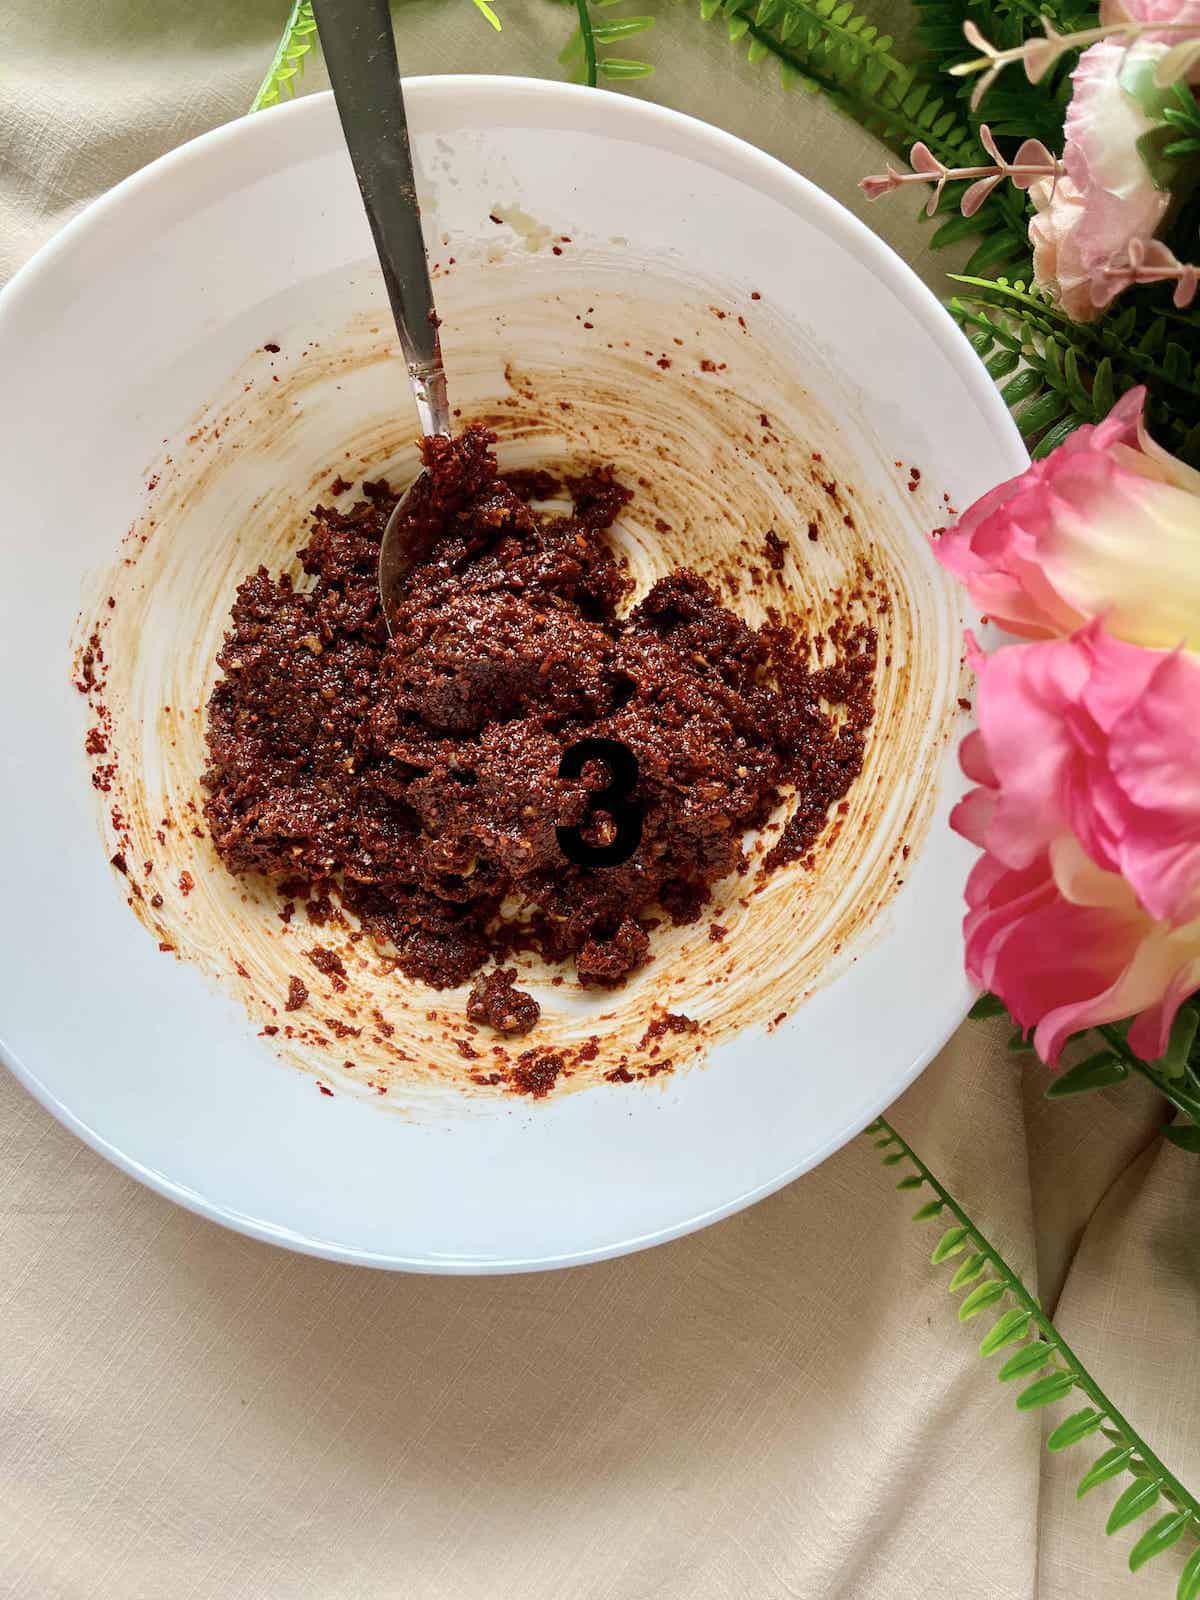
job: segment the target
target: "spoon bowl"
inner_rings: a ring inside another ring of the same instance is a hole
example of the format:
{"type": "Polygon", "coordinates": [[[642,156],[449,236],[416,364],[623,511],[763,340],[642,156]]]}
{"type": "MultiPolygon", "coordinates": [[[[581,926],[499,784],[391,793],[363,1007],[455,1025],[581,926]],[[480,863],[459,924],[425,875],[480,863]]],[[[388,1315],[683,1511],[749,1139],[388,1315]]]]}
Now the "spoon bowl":
{"type": "MultiPolygon", "coordinates": [[[[430,480],[428,472],[421,471],[404,492],[391,513],[381,542],[378,567],[378,581],[382,614],[390,636],[394,609],[413,568],[427,556],[436,528],[430,524],[427,537],[421,538],[418,512],[421,498],[427,491],[430,480]]],[[[410,372],[423,437],[450,436],[449,411],[444,373],[440,367],[440,349],[438,370],[427,375],[410,372]]]]}

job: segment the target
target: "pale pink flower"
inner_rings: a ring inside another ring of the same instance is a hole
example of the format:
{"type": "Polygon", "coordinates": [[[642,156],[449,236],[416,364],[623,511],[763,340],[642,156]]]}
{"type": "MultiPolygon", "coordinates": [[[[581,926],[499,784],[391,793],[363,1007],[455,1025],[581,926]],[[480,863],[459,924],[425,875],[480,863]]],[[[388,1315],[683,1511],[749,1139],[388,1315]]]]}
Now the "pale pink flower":
{"type": "MultiPolygon", "coordinates": [[[[1200,30],[1200,0],[1100,0],[1099,17],[1101,25],[1110,26],[1129,21],[1133,22],[1193,26],[1200,30]]],[[[1173,44],[1182,36],[1172,27],[1172,31],[1143,34],[1144,39],[1173,44]]]]}
{"type": "Polygon", "coordinates": [[[1144,388],[1123,395],[1103,423],[1079,427],[1055,452],[979,499],[933,547],[940,561],[965,583],[976,606],[1008,631],[1030,639],[1068,635],[1098,617],[1114,637],[1151,647],[1200,649],[1200,474],[1151,441],[1143,424],[1144,388]]]}
{"type": "Polygon", "coordinates": [[[967,882],[966,967],[972,980],[998,994],[1021,1027],[1032,1030],[1040,1057],[1053,1065],[1072,1033],[1132,1016],[1129,1044],[1146,1061],[1164,1054],[1175,1012],[1200,985],[1200,664],[1187,654],[1149,650],[1111,638],[1097,622],[1071,638],[1006,648],[988,659],[971,644],[980,727],[961,748],[962,769],[976,784],[952,814],[953,827],[985,851],[967,882]]]}
{"type": "Polygon", "coordinates": [[[1132,240],[1152,238],[1165,215],[1170,195],[1156,186],[1137,141],[1160,125],[1145,111],[1141,100],[1125,87],[1131,71],[1148,70],[1166,53],[1165,45],[1140,43],[1130,46],[1111,38],[1097,43],[1084,52],[1072,76],[1073,94],[1065,119],[1064,179],[1035,183],[1029,192],[1038,214],[1029,223],[1036,282],[1054,294],[1068,314],[1080,322],[1093,319],[1116,292],[1106,267],[1115,258],[1125,255],[1132,240]]]}
{"type": "Polygon", "coordinates": [[[1049,292],[1072,320],[1083,322],[1093,320],[1101,313],[1092,296],[1092,273],[1080,250],[1078,230],[1085,214],[1085,197],[1071,178],[1063,177],[1054,182],[1043,179],[1033,185],[1029,193],[1037,212],[1029,224],[1029,236],[1033,251],[1033,270],[1036,283],[1049,292]]]}

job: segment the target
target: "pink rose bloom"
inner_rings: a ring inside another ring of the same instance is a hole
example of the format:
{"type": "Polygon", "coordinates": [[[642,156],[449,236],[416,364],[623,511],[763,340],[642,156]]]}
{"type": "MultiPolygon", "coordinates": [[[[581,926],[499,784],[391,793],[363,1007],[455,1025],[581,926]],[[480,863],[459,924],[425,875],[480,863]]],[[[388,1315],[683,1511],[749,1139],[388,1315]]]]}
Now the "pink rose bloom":
{"type": "Polygon", "coordinates": [[[1124,256],[1132,240],[1153,238],[1167,209],[1170,195],[1156,186],[1137,142],[1160,125],[1127,86],[1132,82],[1148,83],[1155,63],[1166,53],[1166,45],[1140,43],[1130,46],[1116,39],[1097,42],[1084,52],[1072,75],[1073,91],[1065,121],[1064,178],[1039,180],[1029,191],[1037,212],[1029,225],[1035,280],[1052,293],[1073,320],[1093,320],[1116,292],[1105,269],[1113,259],[1124,256]]]}
{"type": "Polygon", "coordinates": [[[985,852],[968,879],[965,930],[968,976],[1000,996],[1021,1027],[1032,1030],[1039,1055],[1052,1066],[1072,1033],[1132,1016],[1129,1046],[1147,1061],[1164,1054],[1176,1011],[1200,983],[1200,663],[1184,653],[1152,651],[1114,639],[1095,622],[1073,638],[1007,648],[986,659],[971,642],[980,726],[962,745],[962,768],[977,785],[953,812],[952,825],[985,852]]]}
{"type": "Polygon", "coordinates": [[[942,563],[965,583],[976,606],[1008,631],[1032,639],[1072,634],[1094,618],[1103,618],[1109,633],[1123,640],[1169,650],[1181,645],[1200,652],[1200,474],[1157,446],[1146,434],[1142,416],[1146,390],[1137,387],[1123,396],[1103,423],[1080,427],[1051,455],[982,497],[933,548],[942,563]]]}

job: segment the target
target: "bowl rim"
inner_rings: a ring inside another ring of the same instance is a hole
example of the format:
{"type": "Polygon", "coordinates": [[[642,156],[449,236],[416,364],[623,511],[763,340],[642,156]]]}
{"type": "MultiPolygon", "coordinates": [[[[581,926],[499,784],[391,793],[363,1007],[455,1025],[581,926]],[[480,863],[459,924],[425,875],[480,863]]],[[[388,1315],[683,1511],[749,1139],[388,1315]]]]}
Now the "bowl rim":
{"type": "MultiPolygon", "coordinates": [[[[845,206],[797,170],[737,136],[693,116],[624,94],[551,80],[492,74],[446,74],[405,77],[405,89],[415,104],[476,94],[587,106],[586,124],[636,134],[639,128],[673,133],[698,157],[786,203],[798,194],[833,236],[872,269],[929,333],[995,432],[999,455],[1011,454],[1015,474],[1029,459],[1016,424],[982,362],[937,296],[909,264],[845,206]]],[[[926,1045],[896,1073],[888,1093],[832,1131],[819,1147],[763,1183],[694,1215],[633,1238],[553,1256],[488,1259],[418,1257],[364,1250],[304,1235],[224,1205],[128,1155],[79,1118],[0,1038],[0,1062],[56,1120],[121,1171],[183,1208],[244,1235],[305,1254],[355,1265],[435,1275],[487,1275],[545,1270],[615,1258],[698,1231],[768,1197],[838,1151],[911,1085],[965,1019],[968,1002],[960,998],[944,1010],[926,1045]]],[[[233,119],[164,153],[88,203],[35,252],[0,291],[0,329],[21,315],[25,301],[45,276],[111,221],[128,201],[172,181],[194,163],[287,126],[329,116],[333,96],[328,89],[233,119]]]]}

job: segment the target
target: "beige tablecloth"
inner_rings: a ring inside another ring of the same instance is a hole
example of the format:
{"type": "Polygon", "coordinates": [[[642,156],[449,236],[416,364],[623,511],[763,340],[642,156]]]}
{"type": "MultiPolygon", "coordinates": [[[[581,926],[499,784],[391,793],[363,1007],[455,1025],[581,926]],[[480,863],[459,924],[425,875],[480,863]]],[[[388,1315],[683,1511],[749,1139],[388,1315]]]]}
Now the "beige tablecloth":
{"type": "MultiPolygon", "coordinates": [[[[1173,1594],[1170,1558],[1133,1580],[1123,1566],[1130,1539],[1103,1539],[1110,1486],[1079,1507],[1072,1491],[1083,1457],[1042,1453],[1040,1416],[1018,1415],[961,1327],[910,1207],[862,1140],[772,1200],[703,1234],[634,1258],[551,1276],[465,1282],[389,1277],[299,1258],[221,1231],[143,1190],[74,1141],[0,1072],[0,1595],[7,1600],[482,1600],[951,1597],[955,1600],[1097,1600],[1173,1594]]],[[[1039,1072],[1015,1065],[995,1031],[968,1026],[892,1115],[1041,1293],[1084,1359],[1185,1481],[1200,1482],[1200,1277],[1195,1240],[1200,1164],[1155,1137],[1162,1110],[1135,1087],[1047,1106],[1039,1072]]],[[[147,159],[244,110],[268,59],[287,0],[0,0],[0,276],[12,270],[81,205],[147,159]]],[[[646,47],[659,72],[638,91],[720,123],[784,158],[858,210],[855,177],[879,162],[871,141],[816,100],[782,93],[771,70],[751,67],[688,7],[663,5],[646,47]]],[[[507,26],[497,39],[464,0],[410,0],[396,12],[407,71],[494,70],[551,74],[571,16],[546,0],[498,0],[507,26]]],[[[907,205],[895,202],[869,218],[933,282],[939,272],[907,205]]]]}

